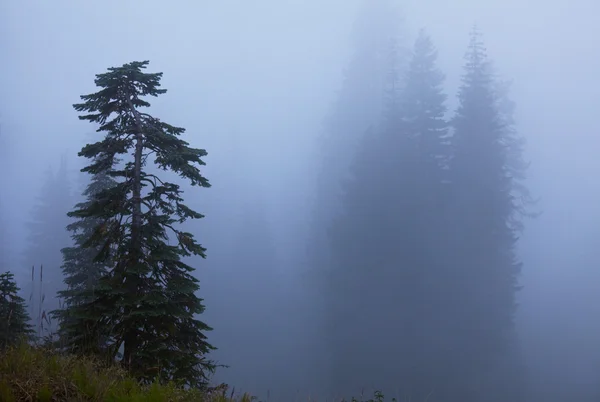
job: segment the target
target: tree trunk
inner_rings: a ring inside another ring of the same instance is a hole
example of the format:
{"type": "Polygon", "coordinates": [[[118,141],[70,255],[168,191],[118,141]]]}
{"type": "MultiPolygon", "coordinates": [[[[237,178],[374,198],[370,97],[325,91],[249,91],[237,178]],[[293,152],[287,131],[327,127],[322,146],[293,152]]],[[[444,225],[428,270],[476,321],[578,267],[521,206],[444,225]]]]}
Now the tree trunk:
{"type": "MultiPolygon", "coordinates": [[[[128,96],[127,100],[130,110],[135,120],[136,132],[136,141],[134,157],[133,188],[133,192],[132,196],[133,206],[131,234],[131,241],[129,253],[128,266],[136,265],[140,262],[141,256],[141,230],[142,226],[141,189],[141,177],[144,128],[139,114],[128,96]]],[[[138,325],[127,328],[123,338],[124,345],[123,362],[130,366],[136,367],[133,356],[137,347],[137,337],[138,325]]],[[[134,295],[139,292],[139,286],[140,278],[137,277],[133,276],[126,276],[126,285],[129,296],[134,295]]],[[[125,311],[126,318],[131,312],[131,307],[125,311]]]]}

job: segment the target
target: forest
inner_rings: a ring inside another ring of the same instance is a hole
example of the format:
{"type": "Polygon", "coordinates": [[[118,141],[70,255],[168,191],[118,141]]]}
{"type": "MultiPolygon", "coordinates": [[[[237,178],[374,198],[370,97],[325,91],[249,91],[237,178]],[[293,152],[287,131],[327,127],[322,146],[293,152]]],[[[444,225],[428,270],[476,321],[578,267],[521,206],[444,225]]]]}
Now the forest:
{"type": "MultiPolygon", "coordinates": [[[[586,296],[579,305],[559,302],[584,292],[598,277],[579,278],[574,293],[551,292],[549,306],[536,293],[536,253],[551,253],[541,261],[571,268],[580,259],[552,258],[552,242],[533,241],[527,230],[548,215],[536,181],[528,175],[537,162],[522,123],[533,110],[519,105],[512,78],[501,66],[529,63],[516,57],[510,64],[496,58],[484,23],[462,24],[453,34],[460,46],[441,48],[428,27],[411,28],[411,7],[388,0],[357,1],[349,35],[343,35],[351,50],[340,57],[339,69],[312,81],[300,70],[269,77],[268,72],[279,59],[257,58],[255,78],[271,97],[240,88],[253,96],[251,102],[234,101],[226,112],[220,99],[235,99],[237,89],[198,92],[185,81],[205,73],[212,80],[251,75],[243,69],[206,71],[136,50],[87,64],[80,83],[62,84],[51,102],[62,119],[71,119],[66,132],[36,133],[50,144],[34,152],[36,136],[24,141],[11,111],[27,107],[17,97],[0,104],[0,401],[217,401],[284,400],[472,402],[593,401],[600,397],[597,345],[589,344],[600,329],[588,323],[600,299],[586,296]],[[304,81],[289,88],[308,87],[302,107],[291,108],[293,93],[277,85],[291,78],[304,81]],[[215,122],[212,133],[198,124],[212,109],[215,122]],[[574,317],[575,326],[558,322],[563,310],[574,317]],[[461,62],[449,69],[446,56],[461,62]]],[[[594,247],[582,233],[572,246],[593,260],[594,247]]],[[[539,239],[567,228],[533,231],[539,239]]],[[[38,118],[41,128],[54,114],[38,118]]]]}

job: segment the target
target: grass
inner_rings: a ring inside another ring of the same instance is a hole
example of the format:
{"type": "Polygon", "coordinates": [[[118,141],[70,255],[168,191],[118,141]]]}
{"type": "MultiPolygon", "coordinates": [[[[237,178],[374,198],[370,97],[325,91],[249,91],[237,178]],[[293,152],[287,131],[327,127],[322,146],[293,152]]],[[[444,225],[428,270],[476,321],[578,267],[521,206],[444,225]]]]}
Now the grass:
{"type": "Polygon", "coordinates": [[[18,402],[22,401],[51,402],[57,401],[74,402],[85,401],[122,402],[161,402],[166,401],[197,402],[250,402],[256,399],[247,394],[235,397],[233,392],[229,393],[227,386],[223,384],[208,391],[193,389],[183,389],[173,384],[154,383],[148,386],[141,385],[123,369],[115,364],[110,366],[96,359],[78,357],[59,353],[47,345],[51,345],[55,337],[51,315],[44,309],[45,293],[43,279],[43,265],[39,270],[39,283],[35,279],[35,267],[31,267],[31,286],[28,303],[31,322],[36,336],[33,344],[26,342],[4,349],[0,348],[0,402],[18,402]]]}
{"type": "MultiPolygon", "coordinates": [[[[96,360],[55,353],[42,347],[23,343],[18,346],[11,347],[0,351],[0,402],[18,402],[22,401],[49,402],[59,401],[70,402],[212,402],[252,402],[256,399],[247,394],[236,396],[225,386],[215,388],[211,391],[187,390],[179,388],[172,384],[162,385],[155,383],[148,386],[141,386],[123,370],[116,366],[109,367],[96,360]]],[[[384,396],[376,391],[374,397],[366,399],[351,398],[351,402],[384,402],[384,396]]]]}
{"type": "MultiPolygon", "coordinates": [[[[236,395],[234,389],[229,393],[227,385],[223,384],[208,391],[192,389],[182,389],[172,384],[163,385],[158,382],[145,387],[128,375],[126,371],[116,365],[110,366],[92,358],[85,358],[62,354],[44,346],[54,339],[52,318],[44,308],[45,295],[43,279],[43,266],[40,266],[38,287],[35,280],[35,267],[31,269],[31,287],[28,304],[30,309],[31,323],[37,335],[34,344],[24,342],[19,345],[0,350],[0,402],[19,402],[23,401],[40,402],[162,402],[253,402],[258,400],[248,394],[236,395]]],[[[373,396],[369,398],[362,394],[360,398],[336,399],[330,402],[385,402],[382,392],[375,391],[373,396]]],[[[311,397],[306,402],[314,401],[311,397]]],[[[393,397],[392,402],[398,401],[393,397]]]]}
{"type": "MultiPolygon", "coordinates": [[[[237,397],[233,392],[229,393],[227,386],[216,387],[210,391],[192,390],[181,389],[172,384],[162,385],[155,383],[148,386],[141,386],[123,370],[116,366],[108,367],[96,360],[55,353],[42,347],[23,343],[18,346],[11,347],[0,351],[0,402],[19,402],[23,401],[34,402],[153,402],[251,402],[257,400],[246,393],[237,397]]],[[[372,398],[353,398],[348,402],[384,402],[384,397],[380,392],[376,392],[372,398]]]]}
{"type": "Polygon", "coordinates": [[[249,402],[254,399],[245,394],[240,397],[226,396],[227,388],[209,393],[198,390],[184,390],[172,385],[160,385],[156,383],[149,386],[143,386],[139,384],[118,367],[108,367],[92,359],[77,358],[73,356],[60,355],[45,349],[24,343],[19,346],[8,348],[0,352],[0,402],[32,401],[47,402],[56,401],[77,402],[81,401],[124,402],[202,401],[213,402],[249,402]]]}

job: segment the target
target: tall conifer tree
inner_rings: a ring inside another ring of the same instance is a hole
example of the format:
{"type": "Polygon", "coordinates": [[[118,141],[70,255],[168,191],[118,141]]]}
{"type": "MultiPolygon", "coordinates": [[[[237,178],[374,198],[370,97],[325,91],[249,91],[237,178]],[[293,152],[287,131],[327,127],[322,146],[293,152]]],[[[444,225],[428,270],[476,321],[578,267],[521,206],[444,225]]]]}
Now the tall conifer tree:
{"type": "Polygon", "coordinates": [[[387,75],[390,63],[396,64],[400,73],[405,60],[405,53],[398,27],[399,12],[390,0],[370,0],[362,2],[353,30],[353,52],[351,60],[344,72],[344,78],[338,95],[325,121],[318,149],[317,194],[319,198],[315,211],[315,220],[319,226],[330,220],[336,213],[338,203],[342,195],[342,183],[348,178],[350,167],[360,146],[365,131],[378,125],[382,112],[387,102],[386,91],[389,87],[390,79],[387,75]],[[390,43],[394,43],[395,52],[390,52],[390,43]]]}
{"type": "Polygon", "coordinates": [[[462,85],[458,94],[459,105],[452,123],[454,130],[452,141],[453,157],[450,166],[452,236],[448,236],[449,258],[454,266],[454,281],[447,284],[454,289],[454,298],[448,300],[449,316],[455,317],[453,338],[455,351],[463,357],[454,369],[456,392],[465,401],[495,401],[508,396],[511,401],[518,398],[517,382],[512,376],[510,382],[494,388],[489,387],[516,369],[504,363],[505,369],[501,376],[496,369],[507,356],[513,356],[515,349],[514,315],[516,307],[515,301],[521,264],[516,256],[516,245],[524,211],[523,196],[527,196],[521,183],[524,173],[519,137],[514,130],[508,109],[502,109],[502,102],[506,100],[505,94],[501,94],[479,32],[475,28],[471,34],[462,85]]]}
{"type": "Polygon", "coordinates": [[[186,130],[166,123],[140,110],[151,105],[143,97],[163,95],[167,90],[160,88],[161,73],[144,73],[149,61],[128,63],[96,76],[95,84],[101,88],[99,92],[82,96],[83,103],[73,105],[78,112],[84,112],[79,118],[100,125],[98,132],[105,132],[104,138],[95,143],[86,145],[79,154],[93,161],[81,171],[94,175],[107,174],[119,183],[98,193],[87,207],[72,211],[71,216],[81,219],[93,217],[101,221],[85,247],[101,247],[97,262],[111,261],[112,267],[99,281],[89,302],[75,306],[66,313],[71,317],[78,317],[85,325],[77,330],[86,334],[88,339],[74,337],[76,329],[72,329],[73,345],[84,351],[88,344],[94,351],[99,343],[99,337],[109,340],[105,353],[121,361],[139,380],[174,380],[184,385],[204,387],[215,365],[205,356],[213,348],[207,341],[205,333],[212,329],[197,317],[205,310],[202,301],[196,294],[199,288],[198,280],[192,276],[194,269],[181,260],[193,254],[204,257],[205,249],[196,242],[193,235],[178,228],[177,223],[204,217],[183,204],[181,186],[166,181],[150,171],[147,164],[150,157],[159,169],[172,171],[190,182],[192,186],[209,187],[209,182],[199,171],[207,151],[191,147],[179,137],[186,130]],[[117,158],[130,154],[122,166],[117,164],[117,158]]]}
{"type": "MultiPolygon", "coordinates": [[[[339,370],[340,366],[348,367],[330,353],[336,353],[327,339],[334,341],[338,335],[340,326],[335,330],[329,313],[324,313],[333,308],[329,286],[331,278],[336,276],[334,266],[338,263],[328,239],[333,221],[338,219],[341,211],[340,205],[346,197],[345,183],[350,177],[353,162],[362,151],[361,146],[378,125],[383,111],[388,85],[387,74],[391,56],[400,65],[404,64],[403,44],[401,40],[398,11],[389,0],[362,1],[354,27],[352,42],[353,52],[350,62],[344,72],[344,78],[338,95],[325,122],[319,142],[315,173],[316,184],[315,193],[316,197],[311,219],[311,247],[307,256],[311,282],[307,292],[313,292],[312,300],[324,306],[322,319],[324,334],[320,336],[316,347],[321,348],[314,366],[329,367],[332,376],[345,375],[339,370]],[[397,51],[394,55],[388,51],[393,40],[397,41],[397,51]]],[[[323,386],[332,392],[339,392],[340,379],[332,379],[330,384],[323,386]]],[[[339,357],[345,353],[340,350],[339,357]]]]}
{"type": "MultiPolygon", "coordinates": [[[[416,393],[425,397],[430,390],[423,391],[416,382],[427,384],[425,368],[432,364],[433,357],[425,351],[430,341],[424,332],[431,307],[425,302],[436,296],[431,278],[436,275],[435,243],[439,222],[438,208],[447,128],[445,120],[445,96],[442,90],[443,76],[436,66],[436,52],[428,36],[422,31],[415,44],[407,73],[403,74],[397,63],[390,63],[388,88],[382,123],[365,135],[352,169],[352,176],[346,183],[339,216],[333,223],[330,238],[332,261],[329,279],[328,306],[331,337],[330,352],[336,365],[332,369],[336,387],[355,392],[362,386],[378,386],[390,391],[402,390],[417,398],[416,393]],[[428,357],[430,362],[421,362],[428,357]]],[[[396,48],[392,42],[390,53],[394,54],[396,48]]]]}
{"type": "Polygon", "coordinates": [[[442,377],[439,348],[443,341],[444,323],[443,300],[440,296],[445,287],[442,277],[445,262],[440,251],[444,239],[439,235],[445,222],[442,216],[445,173],[445,167],[448,157],[448,124],[446,120],[446,96],[443,89],[444,75],[437,66],[437,51],[425,30],[421,30],[415,40],[406,76],[399,97],[399,105],[394,118],[388,124],[387,134],[383,137],[381,156],[389,161],[384,176],[389,189],[386,197],[388,224],[392,228],[387,239],[386,263],[390,271],[388,291],[394,295],[394,313],[388,318],[395,337],[399,340],[396,355],[396,385],[401,394],[416,400],[424,400],[432,397],[431,393],[442,377]]]}

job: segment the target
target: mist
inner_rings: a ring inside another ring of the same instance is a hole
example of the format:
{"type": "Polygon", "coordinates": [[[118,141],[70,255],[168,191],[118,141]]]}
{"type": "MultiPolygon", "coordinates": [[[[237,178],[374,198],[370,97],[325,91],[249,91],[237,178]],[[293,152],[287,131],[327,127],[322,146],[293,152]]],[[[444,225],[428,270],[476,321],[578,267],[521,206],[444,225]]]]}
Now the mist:
{"type": "MultiPolygon", "coordinates": [[[[488,1],[283,0],[197,2],[121,1],[88,2],[27,0],[0,2],[0,88],[0,213],[5,229],[1,232],[0,263],[10,267],[23,289],[28,290],[32,266],[44,265],[48,279],[60,286],[60,248],[69,245],[68,231],[55,233],[42,250],[31,248],[33,226],[40,217],[54,217],[53,227],[65,227],[70,221],[65,215],[79,199],[86,180],[79,171],[85,164],[76,153],[97,134],[93,126],[79,120],[72,106],[81,95],[94,92],[94,75],[134,60],[150,60],[150,72],[164,72],[165,95],[152,100],[151,114],[187,129],[183,139],[208,151],[204,173],[213,186],[203,190],[184,185],[186,202],[206,217],[187,225],[207,250],[207,259],[192,258],[206,307],[202,319],[215,329],[207,334],[214,347],[213,358],[228,368],[218,368],[214,380],[270,400],[329,398],[370,387],[394,390],[394,370],[385,365],[377,368],[379,352],[358,348],[343,370],[333,367],[323,333],[328,321],[322,310],[329,291],[314,282],[321,265],[330,233],[326,221],[343,209],[337,198],[320,190],[344,184],[365,132],[378,125],[382,114],[390,37],[397,39],[401,63],[405,64],[420,28],[425,28],[438,52],[437,66],[443,73],[449,116],[456,110],[470,31],[476,23],[498,75],[511,82],[510,97],[515,103],[516,130],[525,140],[523,159],[530,163],[524,183],[537,201],[533,207],[537,216],[526,219],[516,250],[522,265],[514,320],[519,353],[523,366],[526,401],[593,401],[600,397],[600,319],[600,296],[596,254],[600,232],[600,185],[594,173],[600,170],[597,154],[600,123],[595,113],[600,102],[599,4],[591,0],[553,1],[492,0],[488,1]],[[64,198],[49,201],[50,189],[62,169],[69,178],[69,190],[60,191],[64,198]],[[351,375],[332,381],[331,371],[354,372],[366,383],[356,385],[351,375]],[[343,121],[343,137],[328,137],[331,121],[343,121]],[[351,70],[361,48],[373,63],[351,70]],[[348,71],[358,71],[352,79],[364,86],[346,90],[348,71]],[[43,211],[40,202],[55,206],[43,211]]],[[[381,302],[371,315],[385,317],[396,307],[381,302]]],[[[393,351],[393,338],[378,338],[382,349],[393,351]]],[[[370,327],[362,336],[389,330],[370,327]]]]}

